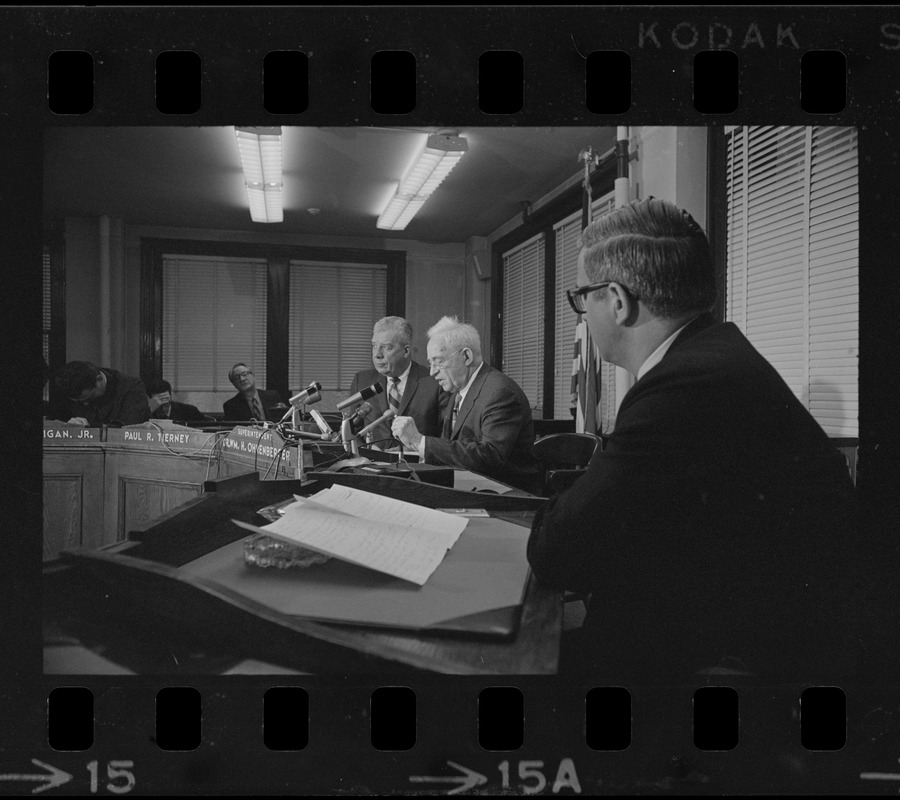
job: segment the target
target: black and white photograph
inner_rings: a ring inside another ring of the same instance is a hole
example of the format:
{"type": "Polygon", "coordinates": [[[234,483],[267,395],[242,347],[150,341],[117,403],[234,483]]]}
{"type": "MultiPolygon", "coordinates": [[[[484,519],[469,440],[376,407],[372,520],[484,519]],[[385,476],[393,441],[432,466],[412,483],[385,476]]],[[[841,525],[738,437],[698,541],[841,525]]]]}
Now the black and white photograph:
{"type": "Polygon", "coordinates": [[[49,371],[44,449],[44,553],[48,566],[45,602],[60,601],[60,639],[47,642],[45,669],[50,673],[291,671],[333,674],[413,670],[452,674],[582,674],[634,682],[711,671],[803,677],[805,668],[857,669],[836,624],[846,602],[837,590],[852,532],[858,424],[858,137],[853,127],[791,126],[556,128],[294,128],[236,127],[55,128],[45,131],[45,354],[49,371]],[[669,382],[640,381],[692,329],[709,331],[669,382]],[[155,625],[171,620],[182,658],[139,628],[146,609],[160,602],[155,625]],[[281,624],[284,652],[272,653],[252,633],[257,614],[281,624]],[[218,603],[234,620],[223,630],[210,619],[218,603]],[[825,657],[824,645],[835,645],[847,664],[825,657]],[[414,539],[422,531],[444,533],[428,545],[414,539]],[[638,383],[651,384],[642,410],[638,383]],[[426,526],[420,508],[438,511],[426,526]]]}
{"type": "Polygon", "coordinates": [[[892,793],[900,782],[897,542],[890,529],[896,422],[881,385],[891,372],[897,157],[892,110],[874,101],[872,64],[900,48],[900,25],[871,7],[841,35],[846,10],[632,9],[613,20],[605,7],[503,7],[272,9],[86,9],[27,17],[17,69],[0,69],[9,98],[44,93],[18,127],[3,120],[7,263],[28,262],[28,282],[10,270],[11,370],[28,366],[29,397],[11,401],[22,426],[10,435],[10,542],[4,576],[11,597],[8,706],[23,732],[0,740],[0,790],[23,793],[346,794],[477,794],[892,793]],[[262,22],[298,23],[296,41],[262,22]]]}

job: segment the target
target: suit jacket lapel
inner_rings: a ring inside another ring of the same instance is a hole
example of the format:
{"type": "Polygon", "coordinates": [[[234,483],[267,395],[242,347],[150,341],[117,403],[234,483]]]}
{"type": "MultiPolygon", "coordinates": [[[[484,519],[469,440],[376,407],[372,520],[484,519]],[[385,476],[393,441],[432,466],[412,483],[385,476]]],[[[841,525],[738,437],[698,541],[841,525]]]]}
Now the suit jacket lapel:
{"type": "Polygon", "coordinates": [[[400,404],[398,412],[399,415],[405,415],[408,408],[418,386],[418,365],[414,362],[412,362],[410,370],[407,376],[407,382],[402,396],[400,400],[400,404]]]}
{"type": "MultiPolygon", "coordinates": [[[[479,395],[484,383],[487,374],[490,368],[487,364],[483,364],[478,374],[469,388],[458,412],[456,423],[452,432],[451,438],[456,438],[465,420],[472,409],[479,395]]],[[[451,417],[452,415],[452,405],[451,407],[451,417]]]]}

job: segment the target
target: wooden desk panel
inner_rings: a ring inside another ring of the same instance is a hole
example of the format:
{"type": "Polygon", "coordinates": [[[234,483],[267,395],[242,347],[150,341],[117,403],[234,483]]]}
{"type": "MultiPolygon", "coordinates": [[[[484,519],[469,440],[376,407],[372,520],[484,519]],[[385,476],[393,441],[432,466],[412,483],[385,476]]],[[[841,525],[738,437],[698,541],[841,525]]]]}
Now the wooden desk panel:
{"type": "Polygon", "coordinates": [[[205,457],[191,457],[174,454],[107,446],[104,481],[106,506],[104,518],[105,544],[124,540],[130,530],[139,527],[202,493],[203,483],[209,476],[210,470],[215,476],[215,466],[205,457]]]}
{"type": "Polygon", "coordinates": [[[71,447],[54,446],[45,448],[43,462],[43,559],[47,560],[55,558],[61,550],[76,547],[98,547],[108,542],[103,535],[104,481],[105,454],[99,444],[71,447]]]}

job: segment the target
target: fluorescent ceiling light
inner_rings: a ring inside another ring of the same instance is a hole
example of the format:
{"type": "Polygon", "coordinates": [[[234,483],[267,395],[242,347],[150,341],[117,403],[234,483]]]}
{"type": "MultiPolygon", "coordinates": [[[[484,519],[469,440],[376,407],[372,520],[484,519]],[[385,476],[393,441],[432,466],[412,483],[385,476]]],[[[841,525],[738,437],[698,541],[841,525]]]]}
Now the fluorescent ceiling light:
{"type": "Polygon", "coordinates": [[[418,211],[462,157],[468,149],[467,140],[455,135],[435,134],[428,137],[425,148],[414,165],[403,178],[394,195],[379,217],[376,224],[379,229],[396,230],[403,230],[418,211]]]}
{"type": "Polygon", "coordinates": [[[235,127],[235,129],[249,203],[251,218],[254,222],[270,223],[283,222],[282,190],[283,186],[282,163],[282,136],[280,127],[235,127]]]}

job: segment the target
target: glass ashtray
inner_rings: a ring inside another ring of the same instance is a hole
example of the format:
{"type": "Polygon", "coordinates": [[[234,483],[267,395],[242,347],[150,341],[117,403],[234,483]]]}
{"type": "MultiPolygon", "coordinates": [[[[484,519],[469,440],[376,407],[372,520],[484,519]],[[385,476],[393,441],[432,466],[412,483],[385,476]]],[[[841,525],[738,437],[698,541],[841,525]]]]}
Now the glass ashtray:
{"type": "Polygon", "coordinates": [[[266,535],[258,534],[247,538],[243,541],[244,561],[249,566],[260,568],[274,568],[283,569],[295,567],[304,568],[329,561],[331,557],[327,555],[298,546],[287,543],[266,535]]]}

